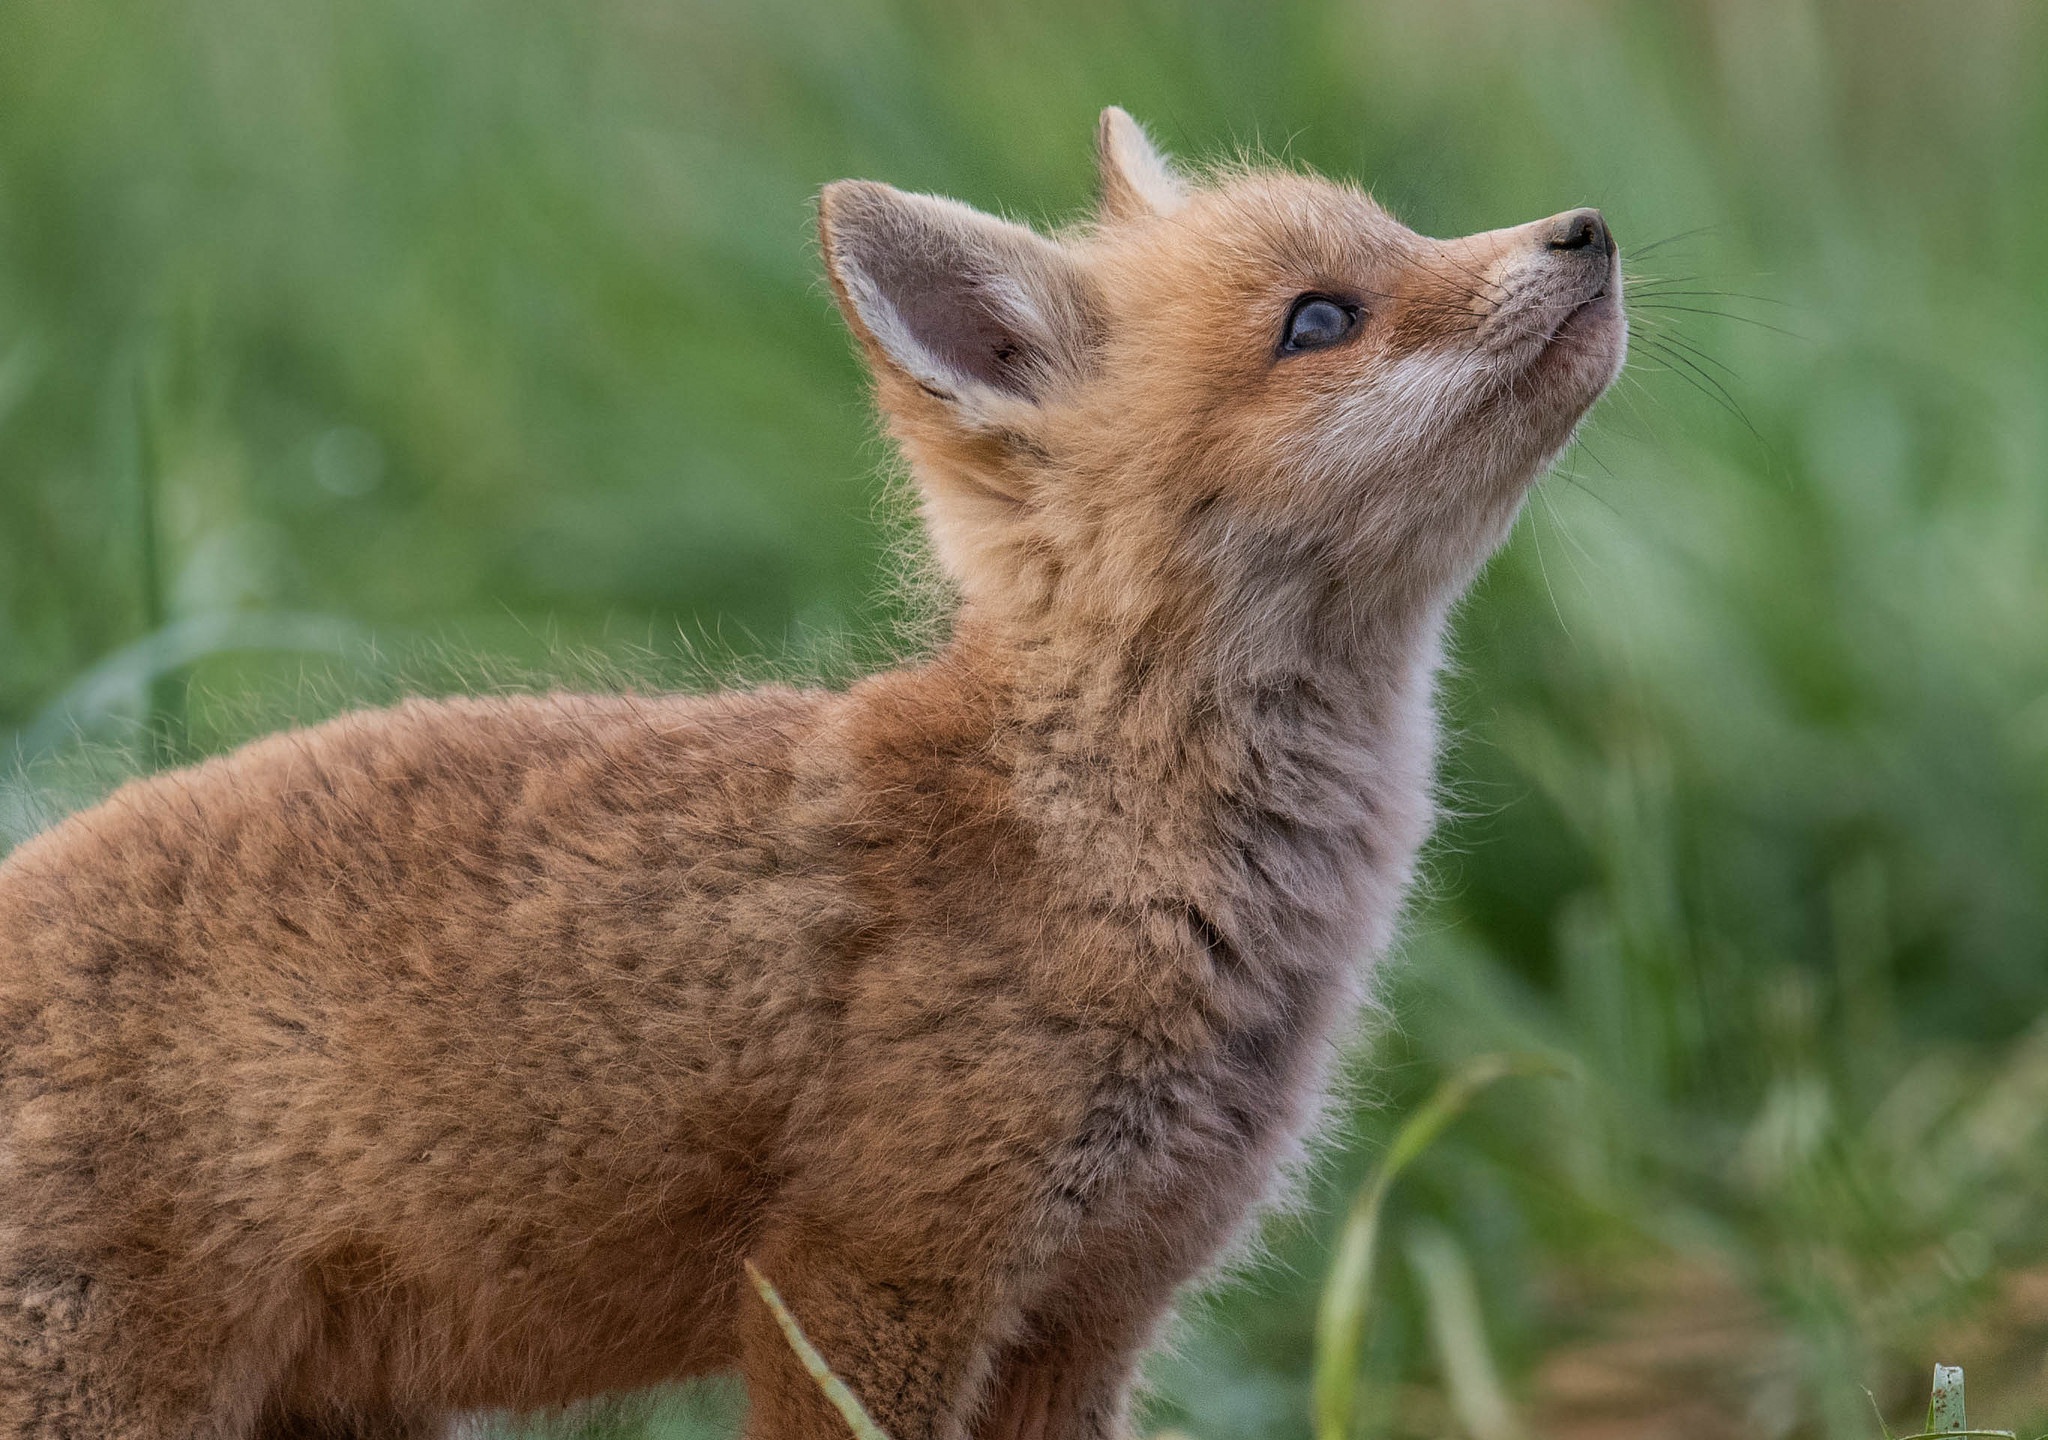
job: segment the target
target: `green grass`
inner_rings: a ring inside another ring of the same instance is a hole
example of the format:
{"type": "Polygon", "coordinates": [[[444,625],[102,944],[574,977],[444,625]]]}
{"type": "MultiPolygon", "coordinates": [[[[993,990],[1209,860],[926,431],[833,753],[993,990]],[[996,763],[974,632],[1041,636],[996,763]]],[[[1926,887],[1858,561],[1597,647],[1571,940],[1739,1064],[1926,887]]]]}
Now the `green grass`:
{"type": "MultiPolygon", "coordinates": [[[[1386,1201],[1402,1171],[1428,1151],[1481,1091],[1513,1075],[1567,1074],[1546,1057],[1482,1056],[1455,1072],[1400,1128],[1387,1152],[1354,1198],[1318,1309],[1314,1379],[1317,1440],[1343,1440],[1358,1430],[1357,1347],[1373,1296],[1374,1263],[1386,1201]]],[[[1526,1432],[1494,1373],[1478,1302],[1456,1240],[1433,1224],[1416,1236],[1411,1251],[1426,1281],[1428,1304],[1454,1412],[1464,1432],[1480,1440],[1512,1440],[1526,1432]]],[[[890,1439],[813,1344],[773,1283],[748,1260],[745,1270],[762,1303],[770,1309],[793,1351],[857,1440],[890,1439]]],[[[1923,1428],[1902,1440],[1934,1440],[1938,1436],[1981,1437],[1985,1440],[2018,1440],[2013,1430],[1973,1428],[1967,1418],[1964,1369],[1936,1363],[1923,1428]]],[[[1757,1431],[1782,1435],[1797,1424],[1797,1415],[1765,1412],[1754,1417],[1757,1431]]],[[[1880,1411],[1875,1418],[1885,1440],[1897,1440],[1880,1411]]]]}
{"type": "MultiPolygon", "coordinates": [[[[0,731],[21,776],[0,789],[0,844],[134,769],[214,751],[268,727],[399,693],[630,676],[667,684],[776,666],[845,674],[888,637],[899,519],[848,346],[817,276],[808,206],[823,181],[862,174],[1054,220],[1084,205],[1092,117],[1116,101],[1193,156],[1256,145],[1368,181],[1401,215],[1438,234],[1604,205],[1640,279],[1635,363],[1460,617],[1444,834],[1330,1148],[1256,1258],[1190,1312],[1148,1415],[1207,1440],[1297,1440],[1310,1434],[1314,1313],[1348,1201],[1405,1116],[1476,1055],[1536,1050],[1570,1057],[1577,1080],[1489,1093],[1391,1191],[1352,1424],[1358,1435],[1457,1434],[1498,1422],[1447,1397],[1488,1373],[1520,1422],[1569,1436],[1595,1405],[1566,1386],[1575,1358],[1713,1303],[1749,1369],[1629,1364],[1649,1396],[1701,1397],[1778,1435],[1867,1437],[1870,1387],[1892,1417],[1912,1411],[1930,1353],[1967,1363],[1980,1412],[2041,1429],[2039,1285],[2048,1239],[2048,482],[2048,13],[2020,3],[1220,3],[642,3],[23,0],[0,18],[0,731]]],[[[704,1436],[732,1423],[729,1388],[611,1428],[704,1436]]]]}

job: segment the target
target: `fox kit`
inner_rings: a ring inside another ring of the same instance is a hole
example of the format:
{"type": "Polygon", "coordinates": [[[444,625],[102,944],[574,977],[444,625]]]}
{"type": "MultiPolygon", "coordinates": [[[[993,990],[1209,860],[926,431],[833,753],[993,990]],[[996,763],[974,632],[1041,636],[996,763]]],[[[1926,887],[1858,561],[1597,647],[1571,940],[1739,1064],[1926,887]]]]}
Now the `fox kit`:
{"type": "Polygon", "coordinates": [[[820,203],[824,259],[959,601],[948,641],[927,660],[837,691],[460,700],[353,715],[130,786],[24,846],[0,867],[0,1437],[80,1440],[432,1437],[466,1411],[531,1409],[738,1366],[757,1440],[840,1440],[842,1425],[742,1277],[751,1259],[894,1440],[1107,1440],[1122,1429],[1133,1368],[1178,1291],[1231,1246],[1314,1120],[1336,1038],[1390,934],[1431,814],[1432,680],[1447,612],[1624,357],[1617,247],[1590,209],[1453,241],[1419,237],[1353,187],[1252,167],[1190,179],[1114,109],[1099,127],[1100,210],[1058,237],[872,182],[831,184],[820,203]]]}

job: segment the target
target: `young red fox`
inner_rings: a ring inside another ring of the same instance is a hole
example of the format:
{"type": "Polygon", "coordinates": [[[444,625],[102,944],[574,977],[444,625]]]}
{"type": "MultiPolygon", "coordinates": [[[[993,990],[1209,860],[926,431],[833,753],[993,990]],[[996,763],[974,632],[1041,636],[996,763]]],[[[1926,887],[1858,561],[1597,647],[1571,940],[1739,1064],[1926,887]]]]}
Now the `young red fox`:
{"type": "Polygon", "coordinates": [[[437,1436],[463,1411],[536,1408],[737,1365],[758,1440],[841,1440],[842,1427],[741,1275],[751,1258],[894,1440],[1107,1440],[1122,1429],[1133,1366],[1179,1290],[1229,1248],[1314,1119],[1338,1033],[1388,939],[1431,815],[1432,685],[1446,613],[1625,354],[1617,249],[1593,210],[1447,242],[1414,235],[1354,188],[1256,168],[1190,181],[1115,109],[1100,127],[1101,208],[1092,224],[1052,239],[948,201],[855,181],[827,186],[820,207],[825,260],[960,602],[949,642],[931,659],[834,693],[777,689],[702,697],[457,700],[354,715],[126,787],[0,865],[0,1437],[132,1440],[437,1436]]]}

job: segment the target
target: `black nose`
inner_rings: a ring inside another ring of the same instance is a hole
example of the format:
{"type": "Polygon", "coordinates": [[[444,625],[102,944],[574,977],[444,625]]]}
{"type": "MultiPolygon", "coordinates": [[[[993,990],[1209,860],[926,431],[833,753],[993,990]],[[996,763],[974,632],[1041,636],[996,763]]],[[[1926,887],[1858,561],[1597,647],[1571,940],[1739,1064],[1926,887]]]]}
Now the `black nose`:
{"type": "Polygon", "coordinates": [[[1599,210],[1585,207],[1557,217],[1552,223],[1547,240],[1547,248],[1558,251],[1591,250],[1603,254],[1611,254],[1614,248],[1612,237],[1599,210]]]}

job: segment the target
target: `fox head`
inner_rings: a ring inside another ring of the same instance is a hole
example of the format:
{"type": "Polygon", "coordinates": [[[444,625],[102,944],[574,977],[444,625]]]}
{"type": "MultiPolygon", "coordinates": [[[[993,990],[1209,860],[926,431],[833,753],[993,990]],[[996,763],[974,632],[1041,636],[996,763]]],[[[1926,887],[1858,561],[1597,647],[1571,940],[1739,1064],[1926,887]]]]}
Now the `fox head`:
{"type": "Polygon", "coordinates": [[[1240,166],[1193,178],[1155,150],[1134,120],[1112,107],[1098,127],[1099,205],[1091,221],[1052,237],[941,198],[856,180],[828,185],[821,200],[822,245],[835,293],[872,366],[881,408],[909,459],[939,557],[971,614],[1025,625],[1063,618],[1119,635],[1234,635],[1248,648],[1283,647],[1384,613],[1441,613],[1506,534],[1527,489],[1621,367],[1626,345],[1618,250],[1598,211],[1583,209],[1459,239],[1435,240],[1406,229],[1361,189],[1290,171],[1240,166]]]}

